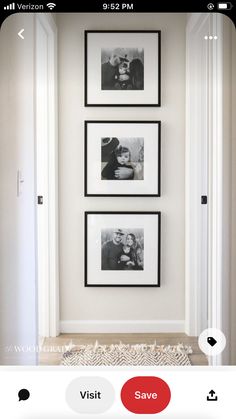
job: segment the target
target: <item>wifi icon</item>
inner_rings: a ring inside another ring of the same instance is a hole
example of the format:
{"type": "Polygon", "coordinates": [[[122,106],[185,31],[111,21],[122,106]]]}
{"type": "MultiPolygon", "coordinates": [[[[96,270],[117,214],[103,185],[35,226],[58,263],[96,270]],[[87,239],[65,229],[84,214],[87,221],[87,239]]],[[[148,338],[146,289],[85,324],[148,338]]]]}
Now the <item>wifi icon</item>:
{"type": "Polygon", "coordinates": [[[56,5],[55,3],[48,3],[47,6],[51,11],[56,5]]]}

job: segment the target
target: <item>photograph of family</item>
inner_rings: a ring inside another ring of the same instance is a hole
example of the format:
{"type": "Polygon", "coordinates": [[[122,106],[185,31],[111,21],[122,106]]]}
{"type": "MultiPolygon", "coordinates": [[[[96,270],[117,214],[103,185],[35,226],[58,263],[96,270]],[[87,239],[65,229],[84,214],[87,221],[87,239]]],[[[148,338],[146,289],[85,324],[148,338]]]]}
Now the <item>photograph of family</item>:
{"type": "Polygon", "coordinates": [[[128,138],[106,137],[101,139],[101,180],[144,180],[144,138],[128,138]]]}
{"type": "Polygon", "coordinates": [[[100,30],[102,31],[85,31],[85,106],[161,106],[161,46],[160,31],[134,31],[130,30],[124,31],[100,30]]]}
{"type": "Polygon", "coordinates": [[[160,287],[161,216],[160,212],[141,212],[133,211],[123,212],[96,211],[94,212],[85,212],[85,287],[139,287],[160,287]]]}
{"type": "Polygon", "coordinates": [[[102,251],[101,258],[101,270],[144,270],[144,259],[143,255],[144,251],[144,229],[132,229],[130,230],[119,228],[115,229],[102,229],[101,234],[101,247],[102,251]]]}
{"type": "Polygon", "coordinates": [[[101,51],[101,90],[144,90],[144,48],[124,48],[104,49],[104,47],[101,51]]]}

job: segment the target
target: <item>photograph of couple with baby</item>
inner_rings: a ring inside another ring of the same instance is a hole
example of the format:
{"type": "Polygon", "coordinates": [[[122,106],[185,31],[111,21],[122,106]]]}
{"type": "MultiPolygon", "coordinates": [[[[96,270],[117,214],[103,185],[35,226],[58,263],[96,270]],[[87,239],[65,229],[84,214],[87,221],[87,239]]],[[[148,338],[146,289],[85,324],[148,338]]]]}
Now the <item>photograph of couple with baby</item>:
{"type": "Polygon", "coordinates": [[[118,228],[113,230],[109,229],[103,229],[101,232],[101,237],[102,251],[101,260],[102,270],[144,270],[144,262],[143,258],[144,246],[144,229],[130,229],[132,230],[118,228]]]}
{"type": "Polygon", "coordinates": [[[144,138],[129,138],[106,137],[101,139],[101,180],[144,180],[144,138]]]}
{"type": "Polygon", "coordinates": [[[101,49],[101,90],[144,90],[144,48],[116,48],[112,49],[101,49]]]}

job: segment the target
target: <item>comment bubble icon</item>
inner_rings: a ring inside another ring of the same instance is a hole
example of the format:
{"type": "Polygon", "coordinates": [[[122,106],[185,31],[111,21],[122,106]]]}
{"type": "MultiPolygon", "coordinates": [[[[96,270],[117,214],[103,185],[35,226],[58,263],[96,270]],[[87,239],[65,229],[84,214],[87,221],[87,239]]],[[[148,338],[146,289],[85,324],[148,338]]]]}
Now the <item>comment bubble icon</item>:
{"type": "Polygon", "coordinates": [[[18,393],[18,394],[19,401],[24,401],[28,400],[30,396],[30,392],[26,389],[21,389],[18,393]]]}

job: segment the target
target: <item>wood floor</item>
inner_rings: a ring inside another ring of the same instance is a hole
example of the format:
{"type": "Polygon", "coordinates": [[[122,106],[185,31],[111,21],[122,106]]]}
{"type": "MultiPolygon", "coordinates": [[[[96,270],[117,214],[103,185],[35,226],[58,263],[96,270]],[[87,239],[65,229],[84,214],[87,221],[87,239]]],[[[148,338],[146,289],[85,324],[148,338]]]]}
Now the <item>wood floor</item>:
{"type": "Polygon", "coordinates": [[[189,355],[190,360],[192,365],[209,365],[206,357],[200,350],[198,344],[198,339],[195,337],[190,337],[183,333],[165,334],[166,333],[156,334],[151,333],[145,334],[139,334],[135,333],[133,334],[62,334],[55,338],[45,338],[43,342],[42,349],[39,355],[39,365],[60,365],[61,359],[63,354],[66,350],[65,346],[70,344],[77,345],[82,345],[93,344],[97,341],[101,344],[117,344],[121,342],[125,344],[138,344],[142,343],[147,344],[151,344],[155,342],[159,345],[176,345],[179,343],[192,347],[193,353],[189,355]]]}

